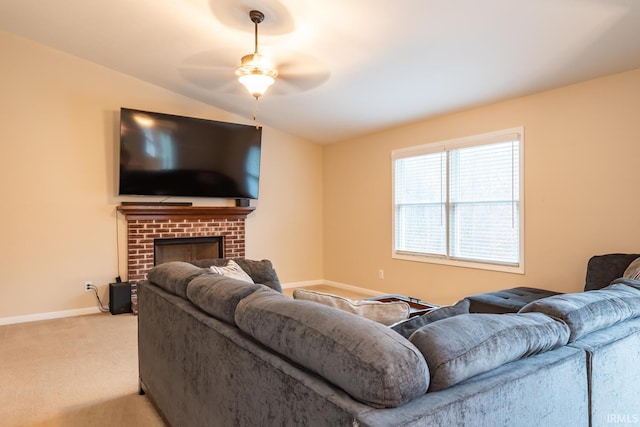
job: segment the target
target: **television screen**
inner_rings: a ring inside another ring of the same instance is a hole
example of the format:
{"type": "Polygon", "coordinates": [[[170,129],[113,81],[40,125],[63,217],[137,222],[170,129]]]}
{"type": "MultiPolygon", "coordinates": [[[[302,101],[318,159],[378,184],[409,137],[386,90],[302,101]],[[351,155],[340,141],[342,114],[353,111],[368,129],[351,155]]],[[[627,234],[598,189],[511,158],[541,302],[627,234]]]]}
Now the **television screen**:
{"type": "Polygon", "coordinates": [[[120,160],[119,195],[138,195],[258,199],[262,129],[253,126],[130,109],[121,107],[120,128],[120,160]]]}

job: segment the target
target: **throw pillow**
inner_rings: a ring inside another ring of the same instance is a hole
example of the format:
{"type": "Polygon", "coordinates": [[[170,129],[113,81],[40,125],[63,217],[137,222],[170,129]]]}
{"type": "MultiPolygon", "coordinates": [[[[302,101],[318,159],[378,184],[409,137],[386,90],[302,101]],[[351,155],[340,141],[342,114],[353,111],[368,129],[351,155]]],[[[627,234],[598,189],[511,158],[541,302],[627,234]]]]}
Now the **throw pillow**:
{"type": "Polygon", "coordinates": [[[569,326],[571,333],[569,342],[572,342],[592,332],[602,329],[631,318],[640,317],[640,290],[621,284],[614,284],[601,289],[578,293],[556,295],[530,303],[521,309],[519,313],[532,312],[540,312],[565,322],[569,326]]]}
{"type": "Polygon", "coordinates": [[[636,280],[640,280],[640,257],[639,257],[633,261],[627,268],[624,272],[623,277],[636,280]]]}
{"type": "Polygon", "coordinates": [[[226,266],[219,267],[217,266],[211,266],[210,269],[215,273],[223,275],[232,278],[250,283],[254,283],[253,279],[233,260],[229,260],[226,266]]]}
{"type": "Polygon", "coordinates": [[[470,301],[466,299],[462,299],[455,304],[450,306],[444,306],[430,311],[420,316],[415,316],[406,320],[397,323],[391,326],[392,329],[407,339],[416,331],[422,327],[439,320],[463,314],[468,314],[469,312],[470,301]]]}
{"type": "Polygon", "coordinates": [[[362,300],[352,300],[336,295],[307,290],[301,289],[296,289],[293,293],[293,298],[303,300],[311,301],[362,316],[369,319],[388,326],[408,318],[410,311],[410,307],[406,302],[400,301],[386,302],[362,300]]]}
{"type": "Polygon", "coordinates": [[[438,321],[423,327],[411,335],[410,341],[423,353],[431,374],[429,392],[445,389],[476,375],[492,370],[509,362],[557,348],[566,344],[569,337],[569,328],[563,323],[541,313],[513,314],[474,314],[456,316],[438,321]]]}

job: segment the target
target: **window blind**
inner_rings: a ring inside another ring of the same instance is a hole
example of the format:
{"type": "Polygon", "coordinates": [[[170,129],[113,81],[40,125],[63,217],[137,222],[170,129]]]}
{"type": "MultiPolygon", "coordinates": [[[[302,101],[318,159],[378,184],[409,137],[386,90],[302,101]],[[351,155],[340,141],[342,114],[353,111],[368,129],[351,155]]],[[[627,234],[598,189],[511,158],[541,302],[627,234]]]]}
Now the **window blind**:
{"type": "Polygon", "coordinates": [[[460,259],[508,264],[519,264],[519,163],[515,161],[519,156],[519,141],[509,141],[501,143],[458,149],[449,152],[450,174],[449,196],[450,244],[450,257],[460,259]]]}
{"type": "Polygon", "coordinates": [[[407,252],[424,253],[446,255],[446,155],[443,151],[439,153],[426,154],[398,159],[395,165],[395,242],[396,250],[407,252]]]}
{"type": "Polygon", "coordinates": [[[518,266],[522,263],[521,244],[521,151],[522,132],[503,131],[495,133],[394,151],[392,155],[393,162],[394,198],[394,253],[424,255],[449,259],[512,266],[518,266]]]}

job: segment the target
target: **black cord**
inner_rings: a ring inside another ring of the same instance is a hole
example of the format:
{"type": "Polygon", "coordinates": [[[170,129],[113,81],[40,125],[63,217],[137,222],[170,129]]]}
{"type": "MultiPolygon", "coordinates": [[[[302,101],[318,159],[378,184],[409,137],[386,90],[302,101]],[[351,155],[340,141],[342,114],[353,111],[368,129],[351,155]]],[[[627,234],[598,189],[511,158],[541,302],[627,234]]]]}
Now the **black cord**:
{"type": "Polygon", "coordinates": [[[118,212],[116,209],[116,214],[115,218],[116,222],[116,246],[117,252],[116,256],[117,262],[117,278],[121,277],[120,270],[120,254],[119,235],[118,212]]]}
{"type": "Polygon", "coordinates": [[[99,310],[104,313],[110,311],[107,305],[105,308],[99,296],[97,287],[94,285],[90,285],[90,288],[94,290],[98,303],[99,310]]]}

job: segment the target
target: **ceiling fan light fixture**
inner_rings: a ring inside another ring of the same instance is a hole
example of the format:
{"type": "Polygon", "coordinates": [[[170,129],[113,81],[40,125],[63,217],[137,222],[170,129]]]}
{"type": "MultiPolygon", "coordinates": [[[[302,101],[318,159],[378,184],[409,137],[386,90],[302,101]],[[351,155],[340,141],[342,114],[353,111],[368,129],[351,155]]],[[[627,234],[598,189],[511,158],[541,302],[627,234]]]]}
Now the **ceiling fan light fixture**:
{"type": "Polygon", "coordinates": [[[257,72],[250,74],[240,76],[239,79],[240,83],[244,85],[251,95],[257,98],[263,95],[266,91],[274,82],[274,78],[268,75],[263,74],[258,71],[257,72]]]}
{"type": "Polygon", "coordinates": [[[264,20],[264,15],[261,11],[252,10],[249,14],[251,20],[255,26],[255,50],[253,54],[246,55],[242,57],[240,66],[236,68],[235,73],[239,78],[240,83],[244,85],[252,96],[257,99],[264,94],[273,83],[278,74],[269,58],[259,53],[258,48],[258,24],[264,20]]]}
{"type": "Polygon", "coordinates": [[[273,67],[269,58],[258,53],[246,55],[242,58],[240,66],[236,68],[236,74],[239,78],[240,83],[244,85],[251,95],[257,98],[263,95],[266,91],[273,83],[278,73],[273,67]]]}

